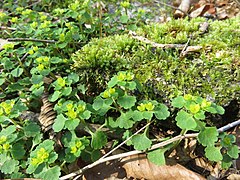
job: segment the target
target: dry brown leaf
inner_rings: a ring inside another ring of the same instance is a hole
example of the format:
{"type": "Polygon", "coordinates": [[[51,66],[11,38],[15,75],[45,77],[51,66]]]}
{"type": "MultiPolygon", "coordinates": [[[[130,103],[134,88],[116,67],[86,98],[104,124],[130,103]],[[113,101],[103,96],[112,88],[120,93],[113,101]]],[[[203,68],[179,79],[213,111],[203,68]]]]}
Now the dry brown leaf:
{"type": "Polygon", "coordinates": [[[49,95],[45,94],[42,97],[42,101],[43,105],[42,105],[40,114],[38,119],[40,124],[43,131],[45,132],[51,129],[53,124],[56,117],[56,114],[54,110],[53,109],[53,104],[48,101],[48,96],[49,95]]]}
{"type": "Polygon", "coordinates": [[[190,15],[192,18],[198,17],[204,15],[211,7],[211,5],[210,4],[206,4],[197,9],[191,12],[190,15]]]}
{"type": "Polygon", "coordinates": [[[230,180],[240,180],[240,175],[238,174],[232,174],[228,176],[227,179],[230,180]]]}
{"type": "Polygon", "coordinates": [[[169,165],[158,166],[150,162],[146,157],[146,155],[141,154],[143,155],[136,155],[125,158],[120,162],[122,162],[127,174],[127,177],[130,177],[140,179],[142,178],[150,180],[168,180],[172,179],[183,180],[204,180],[205,178],[200,175],[195,173],[191,171],[179,164],[169,165]]]}
{"type": "Polygon", "coordinates": [[[94,167],[91,169],[87,170],[84,174],[82,179],[85,180],[99,180],[113,178],[118,178],[122,179],[126,178],[126,172],[124,168],[122,167],[120,162],[116,160],[117,161],[107,162],[94,167]]]}

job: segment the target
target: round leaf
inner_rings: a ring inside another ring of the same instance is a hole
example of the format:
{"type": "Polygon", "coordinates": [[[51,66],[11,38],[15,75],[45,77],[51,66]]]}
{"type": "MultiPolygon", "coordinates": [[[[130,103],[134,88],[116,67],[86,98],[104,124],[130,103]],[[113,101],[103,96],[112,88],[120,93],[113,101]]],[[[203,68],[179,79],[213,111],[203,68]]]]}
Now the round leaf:
{"type": "Polygon", "coordinates": [[[216,128],[217,127],[206,127],[204,130],[199,133],[198,137],[198,141],[204,146],[213,146],[214,144],[218,139],[218,134],[219,134],[216,128]]]}
{"type": "Polygon", "coordinates": [[[132,140],[132,144],[133,144],[135,149],[138,150],[146,150],[151,147],[152,142],[151,141],[145,134],[138,134],[134,136],[133,136],[132,140]]]}
{"type": "Polygon", "coordinates": [[[205,149],[205,154],[207,158],[211,161],[213,161],[217,162],[222,160],[223,158],[222,153],[221,155],[220,149],[219,147],[211,146],[207,146],[205,149]]]}
{"type": "Polygon", "coordinates": [[[197,126],[197,124],[192,115],[182,110],[178,112],[177,115],[176,119],[177,123],[177,126],[181,128],[182,129],[190,130],[194,130],[197,126]]]}
{"type": "Polygon", "coordinates": [[[125,95],[123,96],[118,98],[118,101],[117,101],[119,105],[123,107],[124,109],[128,109],[134,106],[136,102],[136,97],[134,96],[125,95]]]}

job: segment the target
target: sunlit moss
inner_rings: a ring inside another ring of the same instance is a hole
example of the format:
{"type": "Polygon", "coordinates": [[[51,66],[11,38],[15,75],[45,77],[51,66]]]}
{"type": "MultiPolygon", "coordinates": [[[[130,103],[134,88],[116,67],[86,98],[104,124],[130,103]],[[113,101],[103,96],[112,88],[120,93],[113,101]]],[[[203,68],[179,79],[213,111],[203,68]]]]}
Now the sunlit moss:
{"type": "Polygon", "coordinates": [[[185,44],[191,35],[190,45],[200,45],[204,48],[199,52],[189,54],[184,57],[180,57],[180,51],[173,49],[158,49],[134,39],[127,35],[117,35],[99,39],[93,39],[85,46],[74,54],[72,57],[74,64],[73,68],[81,74],[87,74],[85,83],[90,84],[94,87],[104,87],[106,82],[111,75],[121,70],[131,70],[139,81],[145,84],[144,91],[148,97],[152,96],[155,98],[172,98],[178,95],[189,93],[190,94],[206,97],[211,100],[214,99],[223,105],[233,99],[239,99],[240,87],[240,54],[239,41],[240,37],[238,29],[240,22],[239,18],[234,18],[223,21],[209,21],[209,31],[202,35],[198,30],[199,24],[206,20],[203,18],[197,18],[190,21],[186,20],[176,20],[161,24],[146,25],[136,31],[138,35],[143,36],[154,42],[161,43],[185,44]]]}

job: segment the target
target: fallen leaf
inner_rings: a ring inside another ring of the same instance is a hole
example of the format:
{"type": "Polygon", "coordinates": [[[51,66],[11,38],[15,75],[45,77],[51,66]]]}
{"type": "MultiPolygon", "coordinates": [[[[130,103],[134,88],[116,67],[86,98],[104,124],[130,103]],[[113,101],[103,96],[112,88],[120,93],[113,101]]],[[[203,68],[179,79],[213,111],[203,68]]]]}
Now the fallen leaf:
{"type": "Polygon", "coordinates": [[[193,18],[201,16],[205,14],[211,7],[211,5],[210,4],[206,4],[197,9],[191,12],[190,16],[193,18]]]}
{"type": "Polygon", "coordinates": [[[230,180],[239,180],[240,179],[240,175],[238,174],[232,174],[228,176],[227,179],[230,180]]]}
{"type": "Polygon", "coordinates": [[[200,175],[195,173],[179,164],[173,164],[169,162],[166,163],[169,165],[158,166],[150,162],[146,157],[146,155],[142,154],[140,155],[136,155],[130,156],[121,160],[122,164],[123,162],[123,167],[126,171],[127,175],[128,178],[132,177],[133,178],[139,179],[158,180],[168,180],[172,179],[183,180],[193,180],[191,179],[198,180],[204,180],[205,178],[200,175]]]}

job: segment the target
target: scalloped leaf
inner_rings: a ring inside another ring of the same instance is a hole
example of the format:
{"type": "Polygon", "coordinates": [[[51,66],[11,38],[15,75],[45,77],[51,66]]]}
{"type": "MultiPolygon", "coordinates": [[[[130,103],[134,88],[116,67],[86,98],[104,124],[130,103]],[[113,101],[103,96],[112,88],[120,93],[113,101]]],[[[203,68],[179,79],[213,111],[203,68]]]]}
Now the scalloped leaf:
{"type": "Polygon", "coordinates": [[[197,124],[192,115],[188,113],[183,110],[182,110],[178,112],[176,118],[178,128],[179,126],[182,129],[190,130],[194,130],[197,126],[197,124]]]}
{"type": "Polygon", "coordinates": [[[239,150],[237,145],[233,145],[228,149],[227,153],[229,156],[235,159],[237,159],[239,156],[239,150]]]}
{"type": "Polygon", "coordinates": [[[96,132],[92,134],[92,139],[91,144],[92,148],[97,149],[99,149],[106,145],[107,141],[107,137],[104,132],[100,131],[96,131],[96,132]]]}
{"type": "Polygon", "coordinates": [[[219,147],[211,146],[207,146],[205,149],[205,154],[207,158],[211,161],[213,161],[217,162],[222,160],[223,158],[223,157],[220,150],[222,149],[219,147]]]}
{"type": "Polygon", "coordinates": [[[136,97],[134,96],[125,95],[121,97],[119,97],[117,101],[119,105],[125,109],[129,109],[135,105],[136,101],[136,97]]]}
{"type": "Polygon", "coordinates": [[[52,128],[53,128],[54,132],[60,132],[64,127],[65,123],[67,119],[61,114],[56,117],[58,118],[56,118],[52,128]]]}
{"type": "Polygon", "coordinates": [[[132,144],[133,144],[135,149],[138,150],[146,150],[151,147],[152,141],[144,134],[138,134],[132,137],[132,144]]]}
{"type": "Polygon", "coordinates": [[[153,163],[159,166],[167,164],[166,163],[164,154],[166,150],[164,149],[156,149],[158,150],[154,150],[150,152],[148,152],[147,158],[153,163]]]}
{"type": "Polygon", "coordinates": [[[166,105],[162,104],[158,104],[156,108],[155,107],[156,111],[154,111],[154,113],[157,119],[162,120],[168,119],[166,118],[170,116],[170,112],[168,111],[168,107],[166,105]]]}
{"type": "Polygon", "coordinates": [[[131,119],[131,113],[121,113],[121,116],[117,118],[116,122],[120,128],[124,128],[127,129],[132,127],[135,122],[132,120],[131,119]]]}
{"type": "Polygon", "coordinates": [[[213,146],[214,144],[218,139],[218,134],[219,134],[216,128],[217,127],[206,127],[204,130],[199,133],[198,137],[197,137],[199,142],[204,146],[213,146]]]}
{"type": "Polygon", "coordinates": [[[172,106],[178,108],[182,108],[185,104],[186,102],[183,96],[179,96],[175,98],[172,100],[172,106]]]}

